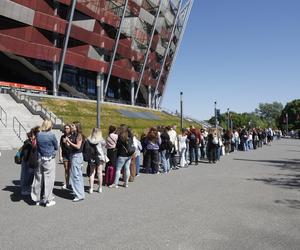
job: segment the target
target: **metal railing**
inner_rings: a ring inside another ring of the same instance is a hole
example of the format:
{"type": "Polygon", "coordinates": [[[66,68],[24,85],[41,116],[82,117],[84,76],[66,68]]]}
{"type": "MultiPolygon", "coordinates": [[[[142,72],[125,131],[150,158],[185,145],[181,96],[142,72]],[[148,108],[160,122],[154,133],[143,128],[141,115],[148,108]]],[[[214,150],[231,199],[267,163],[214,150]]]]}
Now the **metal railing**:
{"type": "Polygon", "coordinates": [[[6,127],[7,127],[7,114],[5,110],[0,106],[0,120],[2,124],[6,127]],[[4,118],[3,116],[4,114],[4,118]]]}
{"type": "Polygon", "coordinates": [[[14,116],[13,119],[13,129],[17,136],[22,142],[26,140],[27,136],[27,132],[25,128],[18,119],[14,116]]]}
{"type": "Polygon", "coordinates": [[[27,95],[19,92],[20,91],[12,91],[17,97],[20,101],[26,102],[35,113],[39,113],[42,118],[45,119],[50,119],[53,123],[55,125],[63,125],[64,123],[62,118],[58,118],[56,115],[51,112],[50,112],[40,104],[35,101],[27,95]]]}

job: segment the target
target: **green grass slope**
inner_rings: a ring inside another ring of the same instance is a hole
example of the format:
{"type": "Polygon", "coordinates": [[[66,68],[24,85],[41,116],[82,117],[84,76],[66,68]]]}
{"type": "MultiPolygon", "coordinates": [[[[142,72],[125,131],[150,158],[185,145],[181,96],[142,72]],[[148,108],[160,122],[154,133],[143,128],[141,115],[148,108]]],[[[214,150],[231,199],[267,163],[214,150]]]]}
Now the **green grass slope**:
{"type": "MultiPolygon", "coordinates": [[[[153,126],[163,125],[164,126],[176,124],[179,129],[180,123],[180,118],[175,116],[169,115],[163,112],[139,108],[109,104],[101,104],[101,126],[104,136],[106,136],[108,128],[111,125],[119,126],[121,124],[125,124],[131,127],[135,133],[140,134],[146,129],[153,126]],[[148,112],[152,113],[160,118],[160,120],[155,120],[131,118],[122,115],[118,110],[122,110],[123,109],[128,111],[141,112],[148,112]]],[[[80,121],[85,135],[89,135],[92,128],[96,127],[96,103],[93,102],[79,101],[60,99],[43,98],[40,103],[47,109],[63,119],[65,123],[70,123],[74,121],[80,121]]],[[[184,120],[184,128],[193,125],[199,127],[201,125],[184,120]]]]}

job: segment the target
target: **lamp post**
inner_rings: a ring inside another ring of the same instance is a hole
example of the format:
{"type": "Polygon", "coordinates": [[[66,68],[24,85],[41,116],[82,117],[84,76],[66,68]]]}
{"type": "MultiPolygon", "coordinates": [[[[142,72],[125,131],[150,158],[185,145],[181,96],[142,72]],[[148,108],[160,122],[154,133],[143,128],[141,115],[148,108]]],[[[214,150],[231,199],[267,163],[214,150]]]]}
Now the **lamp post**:
{"type": "Polygon", "coordinates": [[[217,128],[217,111],[216,107],[217,103],[215,100],[214,104],[214,108],[215,118],[215,128],[217,128]]]}
{"type": "Polygon", "coordinates": [[[180,123],[180,127],[182,131],[183,127],[183,92],[180,92],[180,112],[181,116],[180,119],[181,117],[180,123]]]}
{"type": "Polygon", "coordinates": [[[229,108],[227,108],[227,130],[231,129],[230,128],[230,121],[229,112],[229,108]]]}
{"type": "Polygon", "coordinates": [[[286,113],[286,136],[288,136],[288,113],[286,113]]]}

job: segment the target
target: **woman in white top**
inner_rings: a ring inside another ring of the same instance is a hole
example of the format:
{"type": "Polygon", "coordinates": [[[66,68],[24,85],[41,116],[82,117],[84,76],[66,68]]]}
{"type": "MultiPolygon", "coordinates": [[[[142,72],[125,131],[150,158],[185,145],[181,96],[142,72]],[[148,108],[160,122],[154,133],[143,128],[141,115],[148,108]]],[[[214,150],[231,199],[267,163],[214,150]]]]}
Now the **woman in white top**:
{"type": "Polygon", "coordinates": [[[141,142],[137,139],[138,135],[135,135],[133,138],[133,142],[136,149],[135,153],[136,169],[136,176],[139,176],[140,168],[140,157],[142,149],[142,147],[141,142]]]}
{"type": "Polygon", "coordinates": [[[178,141],[178,147],[180,155],[180,167],[184,167],[188,164],[187,163],[185,156],[186,151],[187,147],[187,142],[186,144],[187,138],[187,133],[186,129],[182,129],[182,133],[177,137],[178,141]]]}

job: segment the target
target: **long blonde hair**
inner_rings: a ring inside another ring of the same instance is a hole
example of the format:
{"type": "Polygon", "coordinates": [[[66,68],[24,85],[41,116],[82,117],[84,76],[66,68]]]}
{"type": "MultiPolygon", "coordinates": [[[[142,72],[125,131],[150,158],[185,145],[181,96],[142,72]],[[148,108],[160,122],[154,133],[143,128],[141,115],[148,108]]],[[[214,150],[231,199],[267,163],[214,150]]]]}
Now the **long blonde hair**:
{"type": "Polygon", "coordinates": [[[51,130],[53,125],[52,121],[48,119],[45,119],[42,124],[40,128],[41,131],[46,132],[51,130]]]}
{"type": "Polygon", "coordinates": [[[100,128],[93,128],[91,132],[90,139],[93,141],[99,141],[103,139],[102,134],[102,132],[100,128]]]}

